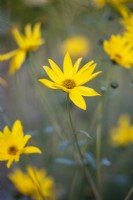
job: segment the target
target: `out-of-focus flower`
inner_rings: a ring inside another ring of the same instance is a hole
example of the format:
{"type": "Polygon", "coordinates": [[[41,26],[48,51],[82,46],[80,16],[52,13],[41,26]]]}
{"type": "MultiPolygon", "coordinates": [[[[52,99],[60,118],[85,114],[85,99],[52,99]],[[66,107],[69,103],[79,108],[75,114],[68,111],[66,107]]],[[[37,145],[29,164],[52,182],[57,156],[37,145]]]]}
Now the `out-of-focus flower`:
{"type": "Polygon", "coordinates": [[[76,35],[68,38],[64,41],[63,42],[60,46],[59,48],[62,53],[65,54],[67,52],[69,52],[72,57],[77,57],[75,58],[82,56],[86,56],[90,51],[90,44],[89,40],[85,37],[80,35],[76,35]]]}
{"type": "Polygon", "coordinates": [[[8,85],[7,81],[1,77],[0,78],[0,85],[4,87],[7,87],[8,85]]]}
{"type": "Polygon", "coordinates": [[[101,8],[105,6],[106,4],[110,4],[115,7],[116,7],[123,4],[131,2],[133,0],[93,0],[92,2],[94,3],[92,4],[98,8],[101,8]]]}
{"type": "Polygon", "coordinates": [[[1,55],[0,56],[0,61],[2,61],[7,60],[11,58],[10,65],[10,67],[9,74],[12,75],[18,70],[20,69],[22,65],[26,58],[27,53],[31,52],[29,51],[33,51],[37,50],[38,47],[44,43],[44,39],[41,36],[41,32],[40,28],[41,24],[40,23],[36,23],[32,31],[31,24],[27,24],[25,27],[25,35],[21,34],[17,28],[14,28],[12,31],[13,36],[17,43],[19,47],[19,48],[15,50],[5,54],[1,55]]]}
{"type": "Polygon", "coordinates": [[[122,146],[126,146],[133,143],[133,125],[130,124],[130,117],[127,115],[122,115],[119,119],[118,123],[118,127],[112,128],[112,129],[110,133],[110,139],[112,146],[117,147],[122,146]]]}
{"type": "Polygon", "coordinates": [[[105,6],[107,2],[107,0],[94,0],[92,1],[94,6],[98,8],[101,8],[105,6]]]}
{"type": "Polygon", "coordinates": [[[120,13],[122,17],[126,17],[130,11],[129,10],[125,4],[130,2],[133,0],[93,0],[93,5],[98,8],[102,8],[107,4],[111,5],[115,9],[120,13]]]}
{"type": "Polygon", "coordinates": [[[24,137],[23,128],[20,121],[18,120],[16,120],[13,126],[12,131],[9,130],[8,126],[5,126],[5,127],[3,131],[4,132],[0,132],[0,161],[8,161],[7,164],[8,169],[11,165],[13,161],[18,162],[20,158],[20,155],[23,154],[41,153],[41,151],[39,148],[32,146],[27,146],[28,139],[29,140],[31,137],[31,135],[25,135],[24,137]]]}
{"type": "Polygon", "coordinates": [[[103,46],[105,51],[110,57],[112,61],[126,68],[131,68],[133,65],[133,49],[131,44],[127,42],[127,41],[126,37],[119,35],[112,35],[109,41],[105,40],[103,46]]]}
{"type": "Polygon", "coordinates": [[[123,23],[124,27],[126,30],[124,33],[124,37],[126,38],[127,42],[131,44],[133,48],[133,13],[129,13],[129,15],[122,20],[122,25],[123,23]]]}
{"type": "Polygon", "coordinates": [[[101,95],[98,93],[93,89],[88,87],[82,86],[84,84],[88,82],[94,78],[99,74],[102,72],[97,72],[93,74],[92,74],[96,66],[97,65],[93,62],[95,61],[91,61],[86,64],[78,71],[81,60],[81,58],[79,58],[73,66],[71,58],[68,52],[65,56],[64,58],[63,69],[63,73],[61,70],[57,65],[55,62],[50,59],[49,58],[49,63],[51,66],[51,68],[47,67],[49,66],[44,66],[44,69],[52,81],[45,79],[38,80],[46,86],[53,89],[58,89],[62,90],[67,93],[68,93],[69,97],[74,104],[80,108],[86,110],[86,104],[84,98],[81,96],[97,96],[101,95]]]}
{"type": "Polygon", "coordinates": [[[43,169],[38,170],[36,167],[28,166],[27,167],[26,172],[23,172],[19,169],[14,169],[16,170],[12,173],[8,175],[9,179],[11,180],[18,190],[18,191],[27,196],[32,197],[36,200],[43,200],[45,199],[50,200],[54,200],[56,199],[55,190],[55,186],[54,181],[51,177],[47,176],[47,174],[45,170],[43,169]]]}
{"type": "Polygon", "coordinates": [[[133,14],[131,11],[127,16],[122,19],[122,24],[123,24],[125,29],[127,30],[125,31],[129,31],[133,29],[133,14]]]}

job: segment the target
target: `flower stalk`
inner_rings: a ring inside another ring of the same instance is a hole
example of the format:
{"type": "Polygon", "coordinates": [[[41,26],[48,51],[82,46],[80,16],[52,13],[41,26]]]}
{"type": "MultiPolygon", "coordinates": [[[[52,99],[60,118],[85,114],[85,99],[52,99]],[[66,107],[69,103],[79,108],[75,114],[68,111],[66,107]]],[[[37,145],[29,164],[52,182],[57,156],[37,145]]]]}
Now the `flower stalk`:
{"type": "Polygon", "coordinates": [[[79,145],[77,136],[75,128],[73,124],[73,123],[70,110],[69,97],[69,95],[67,95],[67,105],[68,117],[72,131],[73,135],[74,142],[75,142],[78,153],[79,153],[81,165],[83,169],[84,173],[91,188],[94,196],[95,196],[96,200],[101,200],[101,198],[96,187],[94,182],[91,176],[89,169],[85,167],[87,166],[84,165],[84,158],[79,145]]]}

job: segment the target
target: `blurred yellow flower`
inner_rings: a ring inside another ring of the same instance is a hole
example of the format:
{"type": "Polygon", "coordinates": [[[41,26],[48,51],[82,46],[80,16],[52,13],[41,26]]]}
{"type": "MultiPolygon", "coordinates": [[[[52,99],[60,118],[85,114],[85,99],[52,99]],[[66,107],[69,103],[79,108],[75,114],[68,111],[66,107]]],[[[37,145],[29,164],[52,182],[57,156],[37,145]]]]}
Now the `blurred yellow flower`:
{"type": "Polygon", "coordinates": [[[27,53],[31,51],[35,51],[38,47],[44,43],[44,39],[41,37],[41,33],[40,28],[41,24],[40,23],[36,23],[32,31],[31,24],[27,24],[25,27],[25,35],[21,34],[17,28],[14,28],[12,31],[13,36],[17,43],[19,47],[19,48],[15,50],[5,54],[1,55],[0,56],[0,61],[8,60],[8,59],[12,58],[10,63],[10,67],[9,74],[12,75],[18,70],[19,70],[26,58],[27,53]]]}
{"type": "Polygon", "coordinates": [[[7,81],[1,77],[0,78],[0,85],[4,87],[7,87],[8,85],[7,81]]]}
{"type": "Polygon", "coordinates": [[[126,146],[133,143],[133,125],[130,124],[130,117],[127,115],[123,115],[119,118],[118,123],[118,127],[114,128],[113,127],[110,133],[110,139],[111,143],[114,147],[125,146],[126,146]]]}
{"type": "Polygon", "coordinates": [[[124,67],[129,69],[130,68],[133,66],[133,49],[131,44],[127,42],[127,40],[124,36],[118,35],[112,35],[109,41],[105,40],[103,46],[105,51],[110,57],[112,61],[124,67]]]}
{"type": "Polygon", "coordinates": [[[55,191],[55,187],[53,179],[47,175],[46,171],[42,169],[40,170],[39,170],[34,167],[30,166],[28,166],[26,170],[26,172],[23,172],[19,169],[14,169],[16,170],[12,173],[8,175],[9,178],[20,192],[25,195],[32,197],[36,200],[45,200],[43,199],[51,200],[55,200],[56,198],[55,191]]]}
{"type": "Polygon", "coordinates": [[[133,25],[133,13],[131,12],[129,12],[127,16],[123,18],[122,19],[122,24],[123,24],[125,29],[127,29],[125,30],[130,32],[131,29],[132,31],[133,27],[132,29],[133,25]]]}
{"type": "Polygon", "coordinates": [[[90,52],[90,44],[89,40],[85,37],[80,35],[74,35],[76,36],[72,36],[68,38],[61,44],[59,48],[60,48],[60,50],[64,55],[67,52],[69,52],[72,57],[76,57],[85,56],[90,52]]]}
{"type": "Polygon", "coordinates": [[[109,4],[115,7],[119,7],[119,5],[120,5],[131,2],[133,0],[93,0],[93,5],[97,7],[97,8],[101,8],[105,6],[107,4],[109,4]]]}
{"type": "Polygon", "coordinates": [[[93,5],[97,7],[97,8],[101,8],[105,6],[107,2],[107,0],[93,0],[93,5]]]}
{"type": "Polygon", "coordinates": [[[84,98],[81,96],[97,96],[101,95],[98,93],[93,89],[88,87],[82,86],[84,84],[88,82],[94,78],[99,74],[102,72],[97,72],[93,74],[92,74],[96,66],[97,65],[93,62],[95,61],[91,61],[86,64],[78,71],[81,60],[81,58],[79,58],[73,66],[71,58],[68,52],[65,56],[64,58],[63,69],[63,73],[61,70],[57,65],[55,62],[50,59],[49,60],[49,65],[50,63],[51,67],[50,69],[47,65],[43,67],[46,72],[52,81],[45,79],[38,80],[46,86],[53,89],[59,89],[64,91],[64,92],[68,93],[69,97],[74,104],[80,108],[86,110],[86,104],[84,98]]]}
{"type": "Polygon", "coordinates": [[[127,42],[129,42],[132,46],[133,48],[133,13],[129,13],[127,17],[125,17],[122,21],[122,25],[123,23],[124,27],[126,30],[124,33],[124,37],[126,38],[127,42]]]}
{"type": "Polygon", "coordinates": [[[5,126],[5,127],[3,131],[4,132],[0,132],[0,161],[8,161],[7,164],[8,169],[11,165],[13,161],[18,162],[21,154],[28,154],[37,153],[41,153],[40,149],[36,147],[32,146],[26,146],[28,141],[31,137],[30,135],[25,135],[24,137],[23,128],[20,121],[18,120],[16,120],[13,126],[12,131],[9,130],[8,126],[5,126]]]}

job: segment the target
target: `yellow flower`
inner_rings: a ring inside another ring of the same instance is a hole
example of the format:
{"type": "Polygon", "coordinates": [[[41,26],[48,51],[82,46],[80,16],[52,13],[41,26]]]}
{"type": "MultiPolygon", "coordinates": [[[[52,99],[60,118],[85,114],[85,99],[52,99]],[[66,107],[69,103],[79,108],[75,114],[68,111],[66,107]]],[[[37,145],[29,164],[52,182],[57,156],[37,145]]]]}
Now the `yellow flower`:
{"type": "Polygon", "coordinates": [[[132,45],[128,43],[126,38],[124,36],[118,35],[112,35],[109,41],[105,40],[103,46],[106,53],[110,56],[111,60],[120,65],[124,67],[129,69],[130,68],[133,66],[133,50],[132,45]]]}
{"type": "Polygon", "coordinates": [[[130,124],[130,117],[127,115],[122,115],[119,119],[118,123],[118,127],[112,129],[110,133],[110,137],[111,143],[114,147],[121,146],[126,146],[132,143],[133,143],[133,125],[130,124]]]}
{"type": "Polygon", "coordinates": [[[133,13],[131,12],[129,12],[127,16],[122,19],[122,24],[123,24],[125,29],[127,29],[125,30],[130,32],[131,29],[132,31],[133,27],[132,29],[133,25],[133,13]]]}
{"type": "Polygon", "coordinates": [[[79,35],[75,35],[77,36],[73,36],[66,39],[60,46],[60,50],[63,54],[67,52],[69,52],[72,57],[76,57],[85,56],[89,53],[90,49],[90,45],[89,41],[86,37],[79,35]]]}
{"type": "Polygon", "coordinates": [[[0,132],[0,161],[8,161],[7,164],[8,169],[11,165],[13,161],[18,162],[21,154],[22,154],[41,153],[40,149],[36,147],[32,146],[26,146],[28,141],[31,137],[30,135],[25,135],[24,137],[23,128],[20,121],[18,120],[16,120],[13,126],[12,131],[9,130],[8,126],[5,126],[5,127],[3,131],[4,132],[0,132]]]}
{"type": "Polygon", "coordinates": [[[53,89],[58,89],[62,90],[67,93],[68,93],[69,97],[74,104],[80,108],[86,110],[86,104],[84,98],[81,96],[99,96],[99,95],[96,91],[91,88],[83,86],[81,86],[94,78],[99,74],[102,72],[97,72],[93,74],[92,74],[96,66],[97,65],[93,62],[95,61],[91,61],[86,64],[78,71],[81,60],[81,58],[79,58],[73,66],[72,61],[69,54],[67,52],[64,58],[63,69],[63,73],[61,70],[57,65],[55,62],[50,59],[49,60],[49,65],[50,63],[51,67],[50,69],[47,65],[43,67],[46,72],[52,81],[45,79],[38,80],[46,86],[53,89]]]}
{"type": "Polygon", "coordinates": [[[93,0],[93,5],[97,7],[97,8],[101,8],[105,6],[107,2],[107,0],[93,0]]]}
{"type": "Polygon", "coordinates": [[[19,48],[15,50],[5,54],[1,55],[0,56],[0,61],[8,60],[8,59],[12,58],[10,63],[10,67],[9,74],[12,75],[18,70],[19,70],[26,58],[27,53],[31,51],[35,51],[38,47],[44,43],[44,38],[43,40],[41,36],[40,25],[41,25],[40,23],[36,23],[32,31],[31,24],[27,24],[25,27],[25,35],[21,34],[17,28],[14,28],[12,31],[13,36],[17,43],[19,47],[19,48]]]}
{"type": "Polygon", "coordinates": [[[9,178],[20,192],[25,195],[35,198],[37,200],[42,200],[46,198],[46,199],[51,200],[55,200],[55,188],[53,179],[47,175],[46,171],[42,169],[40,170],[36,169],[35,167],[29,166],[28,166],[26,170],[26,172],[23,172],[19,169],[17,169],[12,173],[8,175],[9,178]]]}
{"type": "Polygon", "coordinates": [[[126,28],[126,32],[124,32],[124,37],[126,38],[127,42],[129,42],[132,46],[133,48],[133,13],[129,13],[127,17],[125,17],[122,21],[122,25],[123,23],[125,30],[126,28]]]}
{"type": "Polygon", "coordinates": [[[101,8],[105,6],[107,4],[109,4],[117,8],[118,7],[122,5],[123,4],[131,2],[133,0],[93,0],[94,7],[95,5],[97,8],[101,8]]]}
{"type": "Polygon", "coordinates": [[[0,85],[4,86],[2,87],[7,87],[8,85],[7,81],[5,80],[1,77],[0,78],[0,85]]]}

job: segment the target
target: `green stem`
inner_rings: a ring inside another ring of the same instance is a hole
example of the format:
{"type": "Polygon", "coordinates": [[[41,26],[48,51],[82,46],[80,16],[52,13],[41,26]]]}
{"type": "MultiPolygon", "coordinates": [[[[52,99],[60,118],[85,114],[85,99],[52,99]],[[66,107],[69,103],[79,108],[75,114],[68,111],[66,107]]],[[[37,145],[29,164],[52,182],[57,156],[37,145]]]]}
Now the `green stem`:
{"type": "Polygon", "coordinates": [[[104,109],[105,105],[109,90],[109,84],[113,74],[114,69],[115,68],[111,66],[110,70],[109,70],[105,80],[106,91],[103,93],[102,98],[98,105],[97,112],[98,110],[98,123],[96,133],[96,154],[97,170],[97,176],[98,188],[101,195],[102,193],[102,183],[101,166],[101,145],[102,129],[102,122],[104,109]]]}
{"type": "Polygon", "coordinates": [[[84,158],[80,149],[80,147],[78,141],[77,135],[73,124],[71,115],[70,110],[69,97],[67,94],[67,104],[68,116],[69,120],[73,135],[74,141],[76,145],[77,150],[79,154],[80,158],[81,165],[82,167],[88,182],[91,188],[96,200],[101,200],[101,198],[96,187],[94,182],[91,176],[91,174],[88,168],[86,168],[86,166],[84,164],[84,158]]]}
{"type": "Polygon", "coordinates": [[[102,116],[103,112],[103,105],[102,101],[101,101],[98,106],[98,122],[97,129],[96,133],[97,131],[96,140],[96,154],[97,170],[97,174],[98,188],[100,193],[102,193],[102,184],[101,169],[101,136],[102,124],[102,120],[103,114],[102,116]]]}
{"type": "Polygon", "coordinates": [[[124,200],[128,200],[131,196],[131,195],[133,192],[133,186],[132,186],[128,193],[124,199],[124,200]]]}

